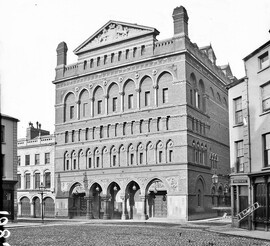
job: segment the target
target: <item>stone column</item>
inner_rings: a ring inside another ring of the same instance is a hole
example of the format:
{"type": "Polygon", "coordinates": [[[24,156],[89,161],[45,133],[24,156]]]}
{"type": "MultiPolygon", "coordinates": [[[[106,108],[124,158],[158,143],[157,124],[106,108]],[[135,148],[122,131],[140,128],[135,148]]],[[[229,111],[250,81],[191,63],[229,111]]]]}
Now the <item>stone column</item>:
{"type": "Polygon", "coordinates": [[[158,85],[154,85],[153,87],[154,91],[154,106],[156,106],[157,108],[158,104],[158,85]]]}
{"type": "Polygon", "coordinates": [[[141,220],[147,220],[146,204],[146,196],[145,195],[141,195],[140,198],[140,199],[142,203],[142,213],[141,220]]]}
{"type": "Polygon", "coordinates": [[[92,205],[93,197],[85,197],[85,198],[87,202],[87,208],[86,215],[86,219],[93,219],[94,217],[93,218],[92,205]]]}
{"type": "Polygon", "coordinates": [[[102,198],[104,202],[104,211],[103,218],[104,220],[108,220],[109,218],[109,210],[108,212],[109,208],[109,200],[110,200],[109,196],[106,196],[102,197],[102,198]]]}
{"type": "Polygon", "coordinates": [[[108,95],[104,95],[104,100],[105,106],[104,104],[105,108],[104,114],[107,115],[108,115],[108,101],[109,95],[107,94],[108,95]]]}
{"type": "Polygon", "coordinates": [[[22,203],[23,202],[18,202],[18,211],[17,215],[18,217],[22,215],[21,211],[22,203]]]}
{"type": "Polygon", "coordinates": [[[140,95],[141,89],[139,88],[135,90],[137,95],[137,109],[140,109],[140,95]]]}
{"type": "Polygon", "coordinates": [[[90,98],[90,114],[92,118],[94,115],[94,98],[90,98]]]}
{"type": "Polygon", "coordinates": [[[120,112],[123,112],[124,110],[124,92],[119,92],[121,100],[120,103],[120,112]]]}
{"type": "Polygon", "coordinates": [[[122,214],[121,219],[123,220],[127,220],[128,218],[126,204],[126,196],[125,195],[121,195],[120,197],[122,201],[122,214]]]}
{"type": "Polygon", "coordinates": [[[30,205],[30,216],[33,217],[34,217],[34,202],[31,202],[30,205]]]}
{"type": "Polygon", "coordinates": [[[77,118],[79,121],[80,117],[80,100],[76,101],[76,103],[77,107],[76,105],[77,112],[77,118]]]}

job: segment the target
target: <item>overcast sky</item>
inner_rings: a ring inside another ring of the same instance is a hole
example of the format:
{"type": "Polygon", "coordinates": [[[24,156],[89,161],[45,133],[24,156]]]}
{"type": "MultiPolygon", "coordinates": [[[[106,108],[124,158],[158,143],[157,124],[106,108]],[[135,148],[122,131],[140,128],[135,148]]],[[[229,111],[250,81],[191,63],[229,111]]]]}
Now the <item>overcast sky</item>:
{"type": "Polygon", "coordinates": [[[186,8],[189,18],[189,38],[200,47],[211,43],[217,57],[217,65],[223,65],[229,63],[234,74],[238,78],[245,76],[244,65],[242,59],[270,39],[270,0],[144,0],[136,0],[132,1],[124,0],[24,0],[1,0],[0,5],[0,71],[1,93],[1,112],[19,119],[18,137],[25,137],[29,120],[34,123],[38,120],[44,129],[54,132],[54,103],[55,87],[52,83],[55,75],[56,59],[56,48],[59,42],[65,41],[68,46],[68,64],[76,62],[76,57],[72,51],[110,20],[134,23],[155,28],[160,31],[159,40],[173,37],[173,24],[172,13],[174,8],[181,5],[186,8]]]}

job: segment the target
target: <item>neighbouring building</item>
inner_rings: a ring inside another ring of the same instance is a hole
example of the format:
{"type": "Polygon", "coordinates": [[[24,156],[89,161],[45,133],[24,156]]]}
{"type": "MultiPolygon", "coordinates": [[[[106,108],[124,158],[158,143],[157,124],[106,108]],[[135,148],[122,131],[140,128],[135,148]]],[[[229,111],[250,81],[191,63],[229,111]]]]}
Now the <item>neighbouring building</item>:
{"type": "Polygon", "coordinates": [[[269,61],[270,45],[270,40],[243,59],[245,64],[246,76],[243,78],[229,85],[229,104],[230,126],[230,144],[231,148],[230,153],[232,172],[231,177],[232,205],[233,225],[247,229],[270,230],[270,123],[270,65],[269,61]],[[256,202],[261,206],[259,208],[239,222],[239,218],[238,214],[256,202]]]}
{"type": "Polygon", "coordinates": [[[41,129],[41,124],[37,122],[35,128],[30,121],[26,134],[26,138],[18,139],[17,145],[18,147],[18,171],[16,174],[18,178],[17,191],[18,189],[18,216],[25,217],[42,217],[42,207],[43,209],[43,217],[55,217],[55,202],[54,179],[54,166],[55,144],[55,139],[54,135],[50,135],[50,132],[41,129]],[[42,204],[42,199],[43,201],[43,207],[42,204]]]}
{"type": "Polygon", "coordinates": [[[17,178],[17,124],[19,121],[18,119],[2,114],[1,115],[1,172],[2,178],[1,199],[3,203],[2,206],[3,211],[7,211],[9,213],[8,218],[13,221],[17,219],[17,192],[16,188],[17,178]]]}
{"type": "Polygon", "coordinates": [[[229,176],[230,171],[229,154],[229,127],[226,85],[230,83],[232,75],[228,65],[222,67],[216,66],[216,57],[211,45],[201,48],[190,41],[188,34],[188,14],[183,6],[174,9],[173,14],[174,36],[162,41],[157,40],[158,30],[145,26],[116,21],[109,21],[73,51],[79,60],[74,64],[67,65],[67,46],[65,42],[58,43],[57,52],[56,76],[54,81],[56,93],[55,110],[55,134],[57,142],[55,156],[56,200],[56,214],[60,217],[71,217],[84,216],[88,218],[143,219],[162,217],[173,219],[190,220],[217,216],[217,207],[229,206],[229,176]],[[212,182],[214,175],[216,182],[212,182]]]}

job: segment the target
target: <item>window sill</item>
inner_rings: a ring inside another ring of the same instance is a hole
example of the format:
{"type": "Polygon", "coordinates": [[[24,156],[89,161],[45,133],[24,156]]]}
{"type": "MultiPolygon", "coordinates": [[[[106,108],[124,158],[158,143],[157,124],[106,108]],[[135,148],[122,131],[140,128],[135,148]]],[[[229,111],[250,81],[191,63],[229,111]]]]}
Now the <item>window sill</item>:
{"type": "Polygon", "coordinates": [[[256,73],[258,74],[262,72],[270,67],[270,65],[268,65],[268,66],[262,69],[261,69],[256,73]]]}
{"type": "Polygon", "coordinates": [[[241,123],[235,124],[234,123],[233,128],[243,126],[244,124],[242,121],[241,123]]]}
{"type": "Polygon", "coordinates": [[[258,116],[264,116],[265,115],[270,114],[270,109],[268,110],[263,112],[258,116]]]}
{"type": "Polygon", "coordinates": [[[270,166],[265,166],[267,167],[263,167],[262,170],[262,171],[266,171],[270,170],[270,166]]]}

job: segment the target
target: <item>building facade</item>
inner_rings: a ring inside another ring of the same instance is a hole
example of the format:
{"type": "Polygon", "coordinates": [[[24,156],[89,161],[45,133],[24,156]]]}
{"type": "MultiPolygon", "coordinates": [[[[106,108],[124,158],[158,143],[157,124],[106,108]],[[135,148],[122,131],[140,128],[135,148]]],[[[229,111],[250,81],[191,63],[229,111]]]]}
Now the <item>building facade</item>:
{"type": "Polygon", "coordinates": [[[232,205],[233,225],[248,229],[270,230],[270,140],[270,66],[269,59],[270,45],[269,41],[243,59],[246,71],[246,77],[243,78],[229,86],[229,104],[230,126],[231,165],[232,169],[231,179],[232,199],[233,201],[232,205]],[[257,202],[260,206],[258,209],[240,221],[237,215],[242,211],[257,202]]]}
{"type": "Polygon", "coordinates": [[[3,202],[1,209],[9,213],[8,218],[13,221],[17,219],[17,190],[16,192],[17,175],[17,124],[19,120],[15,118],[5,115],[1,114],[1,149],[2,147],[1,156],[1,173],[2,177],[1,192],[1,202],[3,202]]]}
{"type": "Polygon", "coordinates": [[[18,170],[17,174],[18,180],[17,188],[18,192],[18,216],[23,217],[42,217],[42,207],[43,209],[43,217],[55,217],[55,202],[54,179],[54,163],[55,143],[55,139],[54,135],[50,135],[50,131],[42,130],[39,122],[35,128],[30,121],[26,134],[26,138],[22,139],[18,139],[17,145],[18,147],[18,170]]]}
{"type": "Polygon", "coordinates": [[[228,184],[229,164],[229,129],[226,85],[230,83],[229,77],[223,71],[230,71],[227,65],[224,70],[216,65],[216,57],[211,46],[200,48],[189,40],[188,33],[188,14],[183,6],[174,9],[173,13],[174,37],[161,41],[157,40],[158,31],[154,28],[111,20],[73,51],[78,57],[78,63],[67,65],[67,46],[64,41],[57,46],[57,59],[56,76],[54,82],[56,90],[55,113],[56,118],[55,127],[56,141],[55,164],[56,186],[56,214],[60,217],[71,217],[84,216],[91,218],[147,219],[157,217],[187,220],[215,216],[217,212],[214,207],[225,205],[225,198],[228,184]],[[213,173],[219,178],[218,182],[212,183],[213,173]]]}

